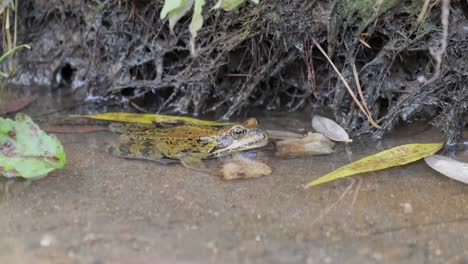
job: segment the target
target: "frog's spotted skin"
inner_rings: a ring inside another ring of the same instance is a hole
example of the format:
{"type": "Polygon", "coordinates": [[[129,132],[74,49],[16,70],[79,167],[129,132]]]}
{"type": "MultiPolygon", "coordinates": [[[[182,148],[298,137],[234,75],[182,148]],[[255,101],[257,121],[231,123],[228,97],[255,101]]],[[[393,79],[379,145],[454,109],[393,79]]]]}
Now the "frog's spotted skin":
{"type": "Polygon", "coordinates": [[[156,160],[164,162],[170,159],[178,160],[186,167],[204,170],[206,169],[202,159],[222,156],[246,150],[262,147],[268,143],[268,137],[264,130],[259,127],[256,119],[252,118],[240,125],[222,127],[210,127],[187,125],[164,128],[159,128],[152,125],[128,125],[116,124],[111,126],[112,130],[122,134],[118,142],[115,144],[107,146],[107,151],[114,155],[122,157],[130,158],[156,160]]]}

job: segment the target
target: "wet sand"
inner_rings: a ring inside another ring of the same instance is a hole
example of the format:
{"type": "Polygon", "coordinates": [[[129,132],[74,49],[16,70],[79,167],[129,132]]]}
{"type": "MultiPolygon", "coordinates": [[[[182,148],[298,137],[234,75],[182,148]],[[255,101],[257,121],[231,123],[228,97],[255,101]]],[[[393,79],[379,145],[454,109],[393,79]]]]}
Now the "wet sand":
{"type": "MultiPolygon", "coordinates": [[[[304,184],[340,166],[387,148],[407,143],[441,141],[440,133],[430,129],[411,129],[406,127],[380,141],[355,141],[351,146],[352,154],[347,154],[343,144],[337,144],[335,155],[285,159],[274,159],[270,149],[262,150],[265,161],[273,168],[273,175],[249,180],[223,181],[212,175],[188,170],[179,164],[163,165],[153,162],[115,158],[101,151],[100,145],[116,136],[106,132],[86,134],[58,135],[66,149],[68,162],[65,168],[37,181],[1,180],[0,225],[0,263],[338,263],[371,263],[375,262],[428,263],[463,263],[468,261],[468,254],[465,250],[468,239],[468,186],[444,177],[433,171],[421,161],[402,167],[364,174],[350,179],[343,179],[306,190],[302,188],[304,184]]],[[[274,117],[259,119],[268,128],[284,127],[284,121],[276,122],[274,117]]],[[[288,124],[301,125],[301,120],[289,119],[288,124]]],[[[217,162],[212,160],[207,163],[212,168],[217,167],[217,162]]],[[[461,154],[458,158],[467,161],[468,157],[461,154]]]]}

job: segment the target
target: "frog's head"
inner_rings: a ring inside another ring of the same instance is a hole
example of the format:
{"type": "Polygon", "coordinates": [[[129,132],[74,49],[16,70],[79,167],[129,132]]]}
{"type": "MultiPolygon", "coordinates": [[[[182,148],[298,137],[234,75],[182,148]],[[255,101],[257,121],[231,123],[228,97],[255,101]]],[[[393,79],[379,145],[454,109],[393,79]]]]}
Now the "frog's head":
{"type": "Polygon", "coordinates": [[[220,131],[220,132],[216,137],[216,144],[211,152],[211,156],[222,156],[241,151],[258,148],[262,147],[268,144],[268,136],[264,130],[259,127],[258,122],[255,118],[250,118],[242,124],[237,124],[226,128],[220,131]]]}

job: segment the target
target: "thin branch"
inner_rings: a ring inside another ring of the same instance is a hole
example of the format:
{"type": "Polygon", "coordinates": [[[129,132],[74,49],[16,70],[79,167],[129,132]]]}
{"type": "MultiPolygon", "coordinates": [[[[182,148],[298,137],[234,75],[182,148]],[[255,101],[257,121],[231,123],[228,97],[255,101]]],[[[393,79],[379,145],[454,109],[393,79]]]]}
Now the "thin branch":
{"type": "Polygon", "coordinates": [[[322,53],[329,62],[338,75],[341,81],[342,81],[348,92],[354,101],[361,111],[367,118],[368,120],[374,128],[381,129],[381,128],[373,119],[371,115],[367,112],[359,101],[346,80],[337,68],[317,41],[312,37],[311,39],[317,47],[322,53]]]}

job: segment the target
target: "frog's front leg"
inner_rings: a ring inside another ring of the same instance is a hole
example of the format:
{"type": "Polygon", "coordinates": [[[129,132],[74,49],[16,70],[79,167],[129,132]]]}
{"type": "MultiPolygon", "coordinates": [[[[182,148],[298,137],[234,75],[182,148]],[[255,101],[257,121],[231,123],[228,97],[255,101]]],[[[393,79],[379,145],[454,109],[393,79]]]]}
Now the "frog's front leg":
{"type": "Polygon", "coordinates": [[[188,168],[193,169],[198,171],[209,172],[211,171],[206,167],[206,166],[202,159],[200,159],[200,158],[187,155],[180,158],[180,160],[181,164],[188,168]]]}

